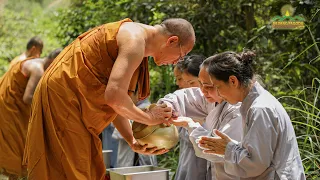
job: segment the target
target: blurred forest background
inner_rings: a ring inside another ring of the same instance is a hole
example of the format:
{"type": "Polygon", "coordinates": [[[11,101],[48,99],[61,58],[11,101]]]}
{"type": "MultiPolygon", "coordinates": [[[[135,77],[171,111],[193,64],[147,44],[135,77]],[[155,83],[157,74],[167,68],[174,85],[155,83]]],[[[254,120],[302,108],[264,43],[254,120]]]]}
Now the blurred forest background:
{"type": "MultiPolygon", "coordinates": [[[[128,17],[137,22],[153,25],[159,23],[164,19],[172,17],[180,17],[189,20],[195,28],[197,40],[196,44],[191,54],[201,54],[208,56],[228,50],[241,51],[245,48],[254,49],[257,53],[256,70],[261,76],[266,88],[281,101],[290,115],[295,128],[306,174],[308,179],[320,179],[320,104],[319,100],[320,86],[320,4],[319,0],[227,0],[173,0],[169,1],[163,0],[0,0],[0,76],[6,71],[10,60],[25,51],[27,41],[33,36],[38,35],[44,40],[44,50],[42,56],[46,56],[49,52],[58,47],[64,47],[74,40],[77,36],[95,26],[128,17]],[[306,28],[302,30],[272,30],[270,19],[277,15],[281,15],[280,8],[286,4],[291,4],[295,9],[295,15],[303,15],[306,20],[306,28]]],[[[154,101],[158,98],[176,89],[172,70],[172,66],[157,67],[150,59],[151,90],[152,90],[151,100],[154,101]]],[[[174,172],[177,165],[178,147],[168,153],[159,157],[160,165],[169,168],[174,172]]]]}

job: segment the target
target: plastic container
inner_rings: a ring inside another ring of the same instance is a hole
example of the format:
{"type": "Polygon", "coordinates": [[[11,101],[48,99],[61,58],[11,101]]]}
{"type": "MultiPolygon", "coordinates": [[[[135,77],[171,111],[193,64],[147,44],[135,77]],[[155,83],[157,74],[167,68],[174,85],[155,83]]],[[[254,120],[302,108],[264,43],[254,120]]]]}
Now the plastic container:
{"type": "Polygon", "coordinates": [[[110,179],[113,180],[169,180],[169,173],[170,169],[162,168],[154,166],[133,166],[135,167],[131,167],[115,168],[107,169],[107,173],[109,173],[110,179]]]}

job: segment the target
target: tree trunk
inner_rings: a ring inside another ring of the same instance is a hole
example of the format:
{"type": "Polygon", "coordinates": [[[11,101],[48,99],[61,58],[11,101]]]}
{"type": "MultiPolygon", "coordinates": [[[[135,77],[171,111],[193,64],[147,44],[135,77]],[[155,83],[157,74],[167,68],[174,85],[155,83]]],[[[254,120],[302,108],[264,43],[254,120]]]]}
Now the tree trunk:
{"type": "Polygon", "coordinates": [[[251,1],[242,5],[243,6],[244,14],[245,12],[245,17],[247,35],[247,39],[248,41],[251,37],[251,31],[254,27],[255,26],[254,11],[254,5],[253,1],[251,1]]]}

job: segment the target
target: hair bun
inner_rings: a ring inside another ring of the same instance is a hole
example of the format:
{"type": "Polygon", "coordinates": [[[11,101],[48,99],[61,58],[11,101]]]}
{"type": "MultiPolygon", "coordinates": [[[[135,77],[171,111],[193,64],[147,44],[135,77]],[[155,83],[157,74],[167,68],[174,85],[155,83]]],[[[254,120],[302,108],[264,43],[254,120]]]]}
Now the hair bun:
{"type": "Polygon", "coordinates": [[[252,63],[254,58],[256,55],[253,51],[247,50],[245,51],[243,51],[240,55],[241,61],[245,64],[250,64],[252,63]]]}

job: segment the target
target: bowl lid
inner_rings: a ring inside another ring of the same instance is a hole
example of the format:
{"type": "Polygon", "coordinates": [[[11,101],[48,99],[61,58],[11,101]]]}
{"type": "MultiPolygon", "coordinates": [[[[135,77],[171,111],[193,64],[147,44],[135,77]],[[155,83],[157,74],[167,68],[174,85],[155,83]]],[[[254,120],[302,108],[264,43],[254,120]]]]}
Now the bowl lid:
{"type": "Polygon", "coordinates": [[[160,125],[149,126],[141,123],[135,122],[133,122],[132,127],[133,134],[134,138],[139,139],[143,138],[149,135],[155,131],[156,129],[160,128],[160,125]]]}
{"type": "MultiPolygon", "coordinates": [[[[149,126],[138,122],[133,122],[132,127],[133,134],[134,138],[139,139],[145,138],[146,137],[151,134],[156,130],[159,128],[166,127],[162,124],[149,126]]],[[[153,108],[157,106],[157,105],[153,103],[147,109],[147,110],[151,110],[153,108]]]]}

